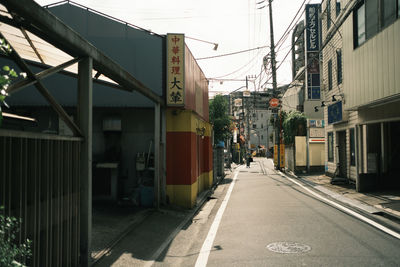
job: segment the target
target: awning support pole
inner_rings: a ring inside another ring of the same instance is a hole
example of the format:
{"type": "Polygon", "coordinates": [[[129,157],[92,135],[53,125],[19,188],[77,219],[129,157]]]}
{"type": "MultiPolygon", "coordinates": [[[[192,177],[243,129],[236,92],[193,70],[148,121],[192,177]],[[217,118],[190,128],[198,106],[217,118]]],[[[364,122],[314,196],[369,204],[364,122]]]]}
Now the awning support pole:
{"type": "Polygon", "coordinates": [[[93,62],[91,58],[85,58],[78,63],[78,104],[77,108],[79,125],[82,130],[84,140],[81,145],[80,172],[80,254],[81,266],[86,267],[91,265],[91,243],[92,221],[92,111],[93,97],[92,74],[93,62]]]}

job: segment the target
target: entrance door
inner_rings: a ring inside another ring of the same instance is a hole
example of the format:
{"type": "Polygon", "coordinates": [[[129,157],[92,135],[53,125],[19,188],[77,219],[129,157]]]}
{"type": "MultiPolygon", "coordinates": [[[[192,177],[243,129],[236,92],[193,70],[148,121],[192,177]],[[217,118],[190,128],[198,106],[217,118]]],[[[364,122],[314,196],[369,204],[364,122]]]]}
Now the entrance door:
{"type": "Polygon", "coordinates": [[[339,177],[346,178],[347,178],[347,166],[346,147],[346,131],[342,131],[338,132],[338,142],[339,170],[339,177]]]}
{"type": "Polygon", "coordinates": [[[196,173],[198,181],[198,194],[202,192],[203,188],[203,185],[201,177],[201,137],[198,135],[196,135],[196,140],[197,144],[196,145],[197,151],[196,155],[197,171],[196,173]]]}
{"type": "Polygon", "coordinates": [[[387,144],[387,150],[389,151],[387,159],[388,162],[387,167],[388,176],[387,187],[392,188],[400,188],[400,177],[399,179],[400,166],[399,161],[400,163],[400,122],[390,122],[389,125],[389,136],[387,144]]]}

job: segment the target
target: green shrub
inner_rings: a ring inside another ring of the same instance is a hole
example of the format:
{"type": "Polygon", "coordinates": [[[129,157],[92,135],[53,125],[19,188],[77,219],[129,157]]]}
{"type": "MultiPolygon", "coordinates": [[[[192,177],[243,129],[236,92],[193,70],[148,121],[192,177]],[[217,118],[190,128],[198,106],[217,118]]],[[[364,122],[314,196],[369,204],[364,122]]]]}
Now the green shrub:
{"type": "Polygon", "coordinates": [[[20,266],[16,261],[18,260],[30,258],[32,254],[31,247],[31,240],[28,239],[18,245],[18,233],[20,230],[21,221],[14,217],[3,216],[3,212],[4,208],[0,206],[0,266],[4,267],[15,266],[20,266]]]}

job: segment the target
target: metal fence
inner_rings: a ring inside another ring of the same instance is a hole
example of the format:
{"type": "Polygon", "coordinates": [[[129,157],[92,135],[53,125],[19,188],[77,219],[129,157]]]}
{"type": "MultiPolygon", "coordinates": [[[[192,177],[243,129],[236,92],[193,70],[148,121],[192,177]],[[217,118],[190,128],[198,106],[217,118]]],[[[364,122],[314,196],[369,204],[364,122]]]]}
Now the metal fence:
{"type": "Polygon", "coordinates": [[[17,259],[22,263],[31,266],[79,266],[79,210],[80,154],[81,138],[57,136],[5,130],[0,130],[0,205],[6,208],[2,211],[7,216],[11,216],[22,219],[21,229],[17,236],[20,243],[27,239],[32,240],[32,257],[28,259],[17,259]]]}

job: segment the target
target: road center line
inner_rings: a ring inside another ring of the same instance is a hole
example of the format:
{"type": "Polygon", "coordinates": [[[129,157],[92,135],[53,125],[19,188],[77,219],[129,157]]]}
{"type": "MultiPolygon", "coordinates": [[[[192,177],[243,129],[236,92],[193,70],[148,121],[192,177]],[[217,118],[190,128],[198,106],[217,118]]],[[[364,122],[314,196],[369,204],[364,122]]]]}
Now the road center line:
{"type": "Polygon", "coordinates": [[[234,177],[229,187],[225,197],[216,215],[208,233],[207,237],[204,242],[201,249],[195,265],[195,267],[205,267],[207,264],[209,255],[220,224],[224,212],[234,187],[239,171],[242,167],[238,167],[234,175],[234,177]]]}
{"type": "Polygon", "coordinates": [[[370,219],[339,204],[326,198],[319,194],[311,190],[300,183],[289,177],[281,173],[281,175],[310,193],[318,198],[331,205],[355,217],[365,222],[382,231],[398,239],[400,239],[400,234],[370,219]]]}

